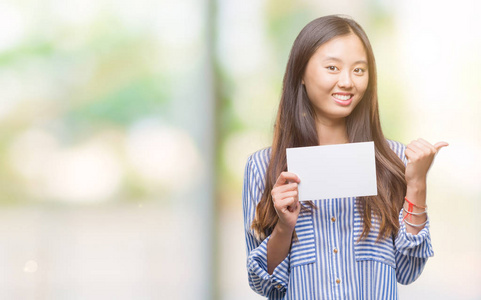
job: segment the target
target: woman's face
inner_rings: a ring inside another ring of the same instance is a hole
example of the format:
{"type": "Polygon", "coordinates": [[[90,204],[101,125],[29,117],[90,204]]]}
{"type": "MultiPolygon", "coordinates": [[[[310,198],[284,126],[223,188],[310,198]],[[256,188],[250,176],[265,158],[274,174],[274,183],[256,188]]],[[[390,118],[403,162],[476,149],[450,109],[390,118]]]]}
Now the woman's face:
{"type": "Polygon", "coordinates": [[[308,97],[314,108],[316,113],[317,120],[323,122],[328,122],[337,121],[346,117],[351,113],[362,98],[368,86],[368,64],[366,52],[360,39],[354,34],[336,37],[325,43],[317,49],[308,62],[303,78],[302,82],[305,86],[308,97]]]}

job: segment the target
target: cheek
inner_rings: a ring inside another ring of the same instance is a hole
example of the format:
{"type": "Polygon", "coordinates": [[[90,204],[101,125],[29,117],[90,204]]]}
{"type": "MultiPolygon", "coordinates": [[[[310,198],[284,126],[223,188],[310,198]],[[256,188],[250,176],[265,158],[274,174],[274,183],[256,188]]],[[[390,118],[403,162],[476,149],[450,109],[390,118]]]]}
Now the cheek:
{"type": "Polygon", "coordinates": [[[307,95],[310,101],[311,102],[315,103],[324,101],[330,94],[332,90],[332,85],[329,85],[329,83],[325,81],[314,81],[316,82],[311,82],[307,83],[306,81],[305,87],[307,95]]]}
{"type": "Polygon", "coordinates": [[[369,81],[369,78],[367,74],[361,81],[360,84],[361,89],[363,92],[367,90],[368,85],[369,81]]]}
{"type": "Polygon", "coordinates": [[[311,76],[311,80],[305,82],[306,89],[308,93],[314,95],[314,94],[319,95],[323,94],[330,93],[335,85],[335,81],[328,77],[324,76],[323,77],[321,73],[314,79],[313,80],[311,76]]]}

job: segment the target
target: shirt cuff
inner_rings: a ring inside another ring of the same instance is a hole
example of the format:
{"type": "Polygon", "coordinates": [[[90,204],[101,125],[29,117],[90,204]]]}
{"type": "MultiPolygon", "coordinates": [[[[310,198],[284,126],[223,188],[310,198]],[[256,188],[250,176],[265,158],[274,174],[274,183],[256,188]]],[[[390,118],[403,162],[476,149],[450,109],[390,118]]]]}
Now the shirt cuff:
{"type": "Polygon", "coordinates": [[[289,279],[290,253],[287,256],[274,270],[272,275],[269,274],[267,270],[267,244],[270,237],[269,235],[256,249],[252,250],[249,256],[248,261],[248,270],[260,280],[264,290],[265,290],[268,294],[272,287],[282,292],[286,290],[288,285],[289,279]]]}
{"type": "Polygon", "coordinates": [[[427,218],[427,221],[424,227],[419,233],[415,235],[407,232],[406,230],[406,226],[403,220],[403,210],[401,209],[399,216],[400,228],[397,236],[395,240],[395,245],[398,251],[399,252],[404,255],[414,257],[425,258],[432,257],[434,254],[432,247],[429,229],[429,218],[427,218]]]}

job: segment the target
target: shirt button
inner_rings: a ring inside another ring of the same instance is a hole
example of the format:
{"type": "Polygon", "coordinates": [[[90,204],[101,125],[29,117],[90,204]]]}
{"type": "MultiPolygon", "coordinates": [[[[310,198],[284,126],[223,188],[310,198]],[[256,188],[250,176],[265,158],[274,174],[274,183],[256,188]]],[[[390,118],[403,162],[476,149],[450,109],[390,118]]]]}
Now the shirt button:
{"type": "Polygon", "coordinates": [[[280,285],[279,283],[276,287],[278,288],[276,289],[281,289],[282,287],[281,283],[280,285]]]}
{"type": "Polygon", "coordinates": [[[336,278],[336,283],[339,284],[340,284],[341,280],[338,278],[337,280],[336,278]]]}
{"type": "Polygon", "coordinates": [[[336,255],[338,253],[338,249],[336,248],[334,248],[333,251],[336,255]]]}
{"type": "Polygon", "coordinates": [[[331,217],[331,221],[334,222],[336,221],[336,218],[335,217],[331,217]]]}

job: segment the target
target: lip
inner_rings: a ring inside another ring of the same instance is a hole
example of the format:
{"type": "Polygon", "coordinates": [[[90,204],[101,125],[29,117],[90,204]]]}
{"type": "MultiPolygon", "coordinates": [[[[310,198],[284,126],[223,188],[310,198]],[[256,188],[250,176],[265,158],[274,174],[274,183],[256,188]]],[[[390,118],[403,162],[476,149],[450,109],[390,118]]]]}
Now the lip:
{"type": "Polygon", "coordinates": [[[354,95],[350,93],[335,93],[331,95],[334,101],[339,104],[343,106],[347,106],[351,104],[354,95]],[[343,95],[350,95],[351,97],[347,100],[342,100],[338,99],[333,96],[334,94],[343,95]]]}

